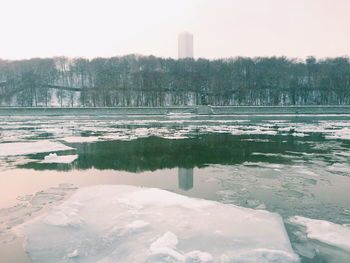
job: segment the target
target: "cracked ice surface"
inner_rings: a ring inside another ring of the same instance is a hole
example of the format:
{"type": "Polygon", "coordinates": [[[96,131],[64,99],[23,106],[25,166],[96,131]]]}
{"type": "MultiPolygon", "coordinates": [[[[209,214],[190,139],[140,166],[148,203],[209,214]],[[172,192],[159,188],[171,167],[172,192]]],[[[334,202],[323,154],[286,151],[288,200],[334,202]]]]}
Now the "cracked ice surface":
{"type": "Polygon", "coordinates": [[[21,226],[16,230],[27,237],[25,248],[33,262],[82,262],[86,263],[93,262],[105,263],[110,262],[128,263],[133,262],[203,262],[257,262],[261,263],[284,262],[300,262],[298,258],[292,249],[281,218],[278,214],[214,202],[201,199],[195,199],[158,189],[113,185],[101,185],[81,189],[59,206],[54,208],[48,213],[21,226]]]}

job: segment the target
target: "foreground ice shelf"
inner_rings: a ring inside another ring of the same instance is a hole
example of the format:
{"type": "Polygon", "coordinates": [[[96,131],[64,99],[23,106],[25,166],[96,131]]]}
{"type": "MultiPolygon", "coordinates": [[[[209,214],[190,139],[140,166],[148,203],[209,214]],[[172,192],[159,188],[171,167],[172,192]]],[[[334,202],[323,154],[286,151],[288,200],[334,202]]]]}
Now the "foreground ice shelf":
{"type": "Polygon", "coordinates": [[[292,249],[281,218],[278,214],[234,206],[211,201],[191,198],[163,190],[130,186],[110,185],[101,185],[81,189],[59,206],[54,208],[46,214],[19,227],[18,232],[26,237],[25,248],[34,263],[39,262],[51,263],[64,262],[104,263],[111,262],[126,263],[155,262],[182,262],[186,263],[195,262],[252,262],[265,263],[282,262],[286,263],[299,262],[299,259],[292,249]]]}

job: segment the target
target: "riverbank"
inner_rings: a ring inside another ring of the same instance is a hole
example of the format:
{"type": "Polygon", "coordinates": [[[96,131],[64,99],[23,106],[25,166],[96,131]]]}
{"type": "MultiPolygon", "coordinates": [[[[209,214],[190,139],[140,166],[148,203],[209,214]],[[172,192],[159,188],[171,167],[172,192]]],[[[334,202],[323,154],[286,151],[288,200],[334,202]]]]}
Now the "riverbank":
{"type": "Polygon", "coordinates": [[[340,106],[189,106],[167,107],[70,107],[72,108],[64,107],[0,107],[0,116],[10,116],[47,115],[51,116],[68,115],[120,115],[175,115],[180,114],[215,115],[284,115],[315,114],[350,114],[350,106],[344,105],[340,106]]]}

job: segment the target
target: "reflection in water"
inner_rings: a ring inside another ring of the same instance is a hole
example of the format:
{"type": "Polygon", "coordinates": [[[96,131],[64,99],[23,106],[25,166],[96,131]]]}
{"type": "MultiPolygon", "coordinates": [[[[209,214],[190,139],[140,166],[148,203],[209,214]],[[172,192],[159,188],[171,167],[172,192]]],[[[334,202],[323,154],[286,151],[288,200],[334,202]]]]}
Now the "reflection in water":
{"type": "Polygon", "coordinates": [[[193,187],[193,168],[188,169],[186,168],[179,168],[178,171],[178,180],[179,188],[186,191],[192,189],[193,187]]]}
{"type": "MultiPolygon", "coordinates": [[[[57,153],[58,154],[78,154],[79,158],[70,164],[49,164],[33,162],[17,166],[23,168],[29,168],[39,170],[72,170],[77,169],[81,170],[93,168],[101,170],[109,169],[126,171],[131,172],[154,171],[160,169],[175,168],[179,167],[184,168],[205,167],[209,164],[215,164],[230,165],[249,162],[287,163],[290,161],[282,156],[289,152],[299,152],[310,153],[316,151],[312,148],[309,143],[316,140],[318,141],[325,140],[317,136],[309,136],[301,138],[295,138],[294,136],[248,135],[212,134],[206,134],[185,139],[175,140],[153,137],[141,138],[130,141],[104,141],[92,143],[65,143],[77,150],[57,153]],[[262,153],[260,156],[254,153],[262,153]]],[[[42,160],[47,153],[29,156],[32,158],[42,160]]]]}

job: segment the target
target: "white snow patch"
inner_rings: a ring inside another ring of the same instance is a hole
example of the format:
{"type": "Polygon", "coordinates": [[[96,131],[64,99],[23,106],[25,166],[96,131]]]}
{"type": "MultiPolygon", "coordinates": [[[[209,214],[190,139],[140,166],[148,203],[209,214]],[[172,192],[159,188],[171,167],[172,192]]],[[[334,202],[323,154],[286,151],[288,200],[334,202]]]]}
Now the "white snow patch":
{"type": "Polygon", "coordinates": [[[213,262],[279,262],[290,263],[299,262],[299,259],[292,249],[281,218],[278,214],[223,204],[218,202],[196,199],[187,197],[159,189],[152,189],[132,186],[110,185],[100,185],[81,189],[59,206],[53,209],[45,215],[22,225],[18,228],[19,232],[26,236],[25,248],[33,262],[70,262],[74,256],[74,262],[95,263],[117,262],[121,263],[140,262],[154,263],[159,262],[206,263],[213,262]]]}
{"type": "Polygon", "coordinates": [[[307,236],[308,238],[317,240],[324,243],[338,247],[350,251],[350,228],[347,226],[336,224],[328,221],[322,220],[311,219],[299,216],[294,217],[290,218],[290,222],[302,225],[306,227],[307,236]]]}
{"type": "Polygon", "coordinates": [[[55,153],[50,153],[49,155],[45,156],[43,161],[40,162],[43,163],[71,163],[78,158],[78,155],[69,155],[59,156],[55,153]]]}
{"type": "Polygon", "coordinates": [[[39,153],[57,151],[73,150],[71,149],[74,149],[61,143],[48,140],[40,140],[42,141],[28,142],[24,142],[4,143],[0,143],[0,156],[8,156],[23,155],[39,153]]]}

